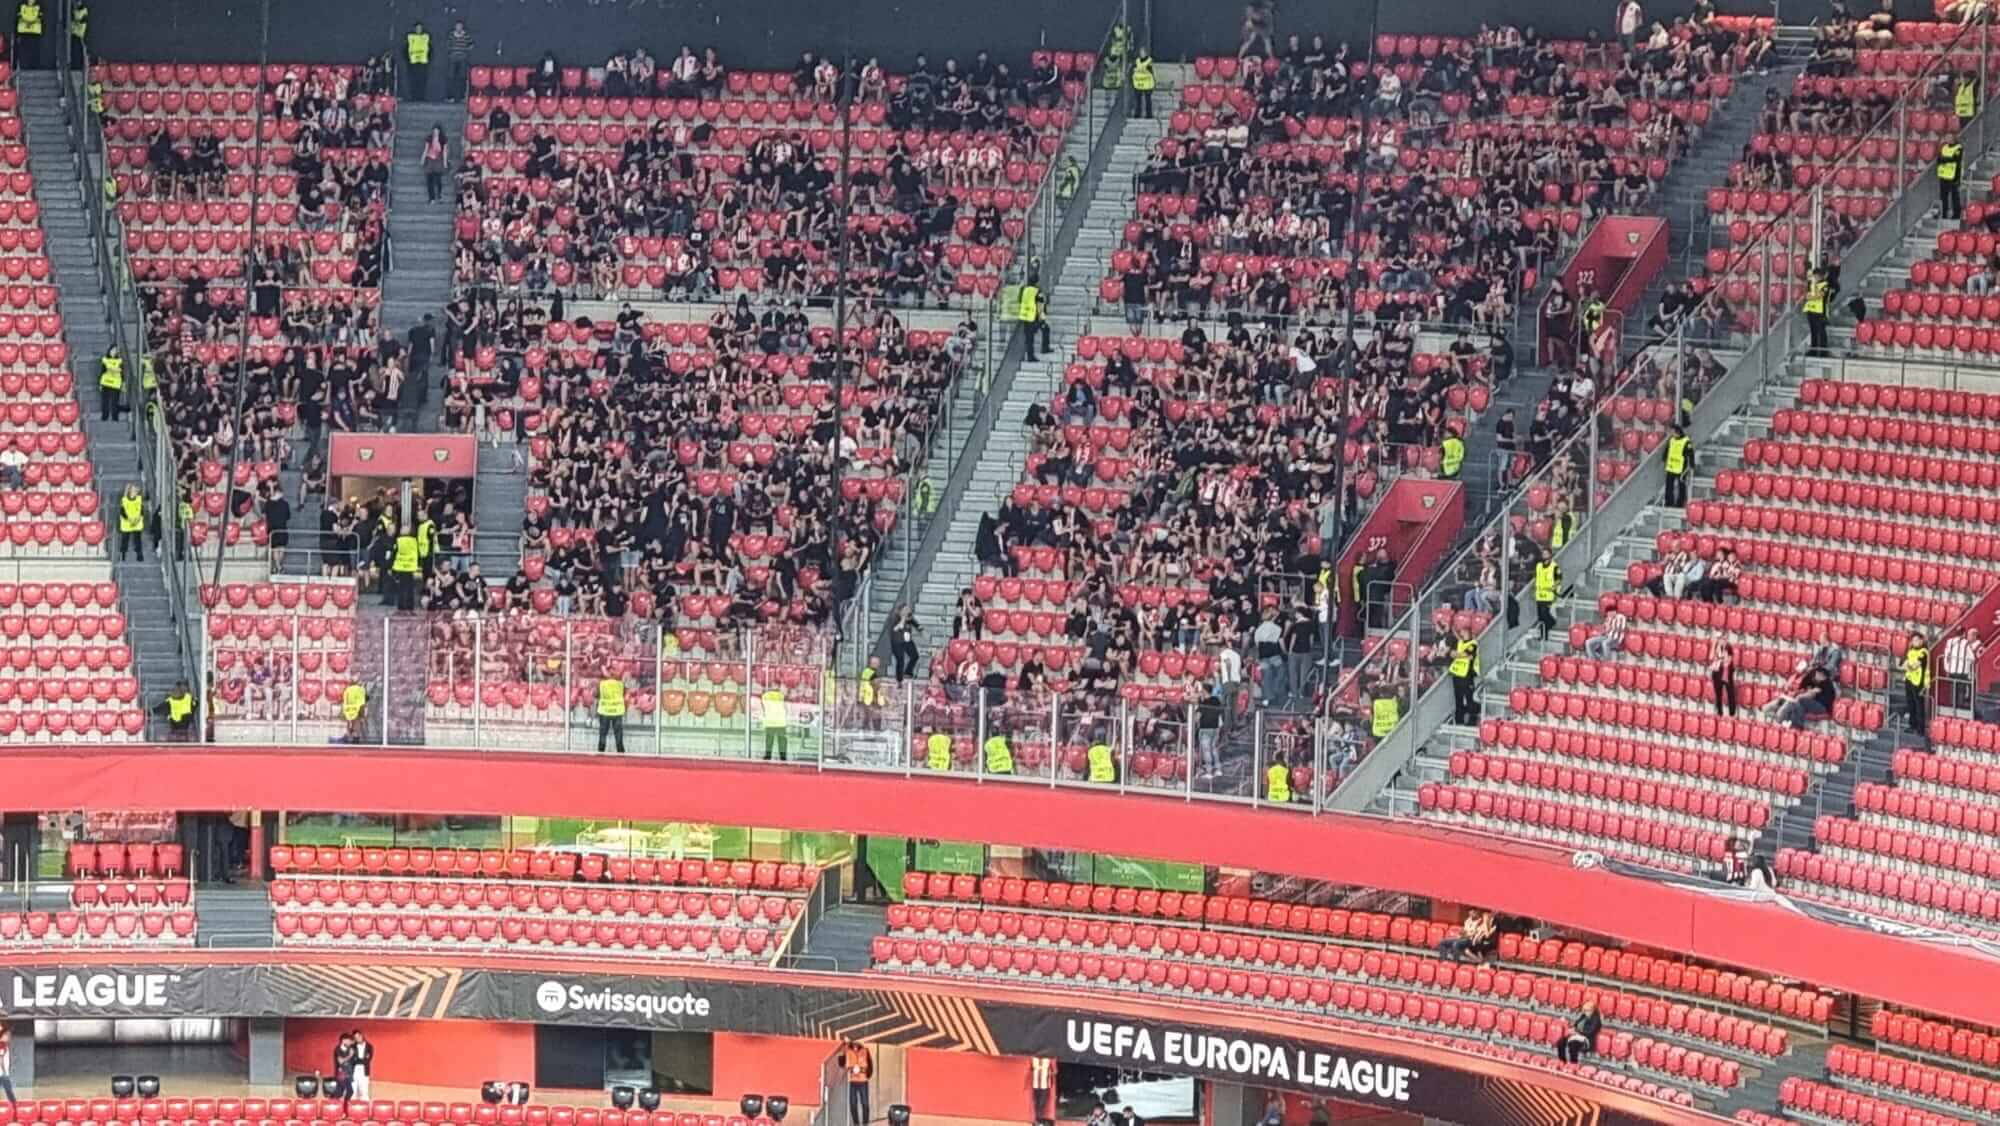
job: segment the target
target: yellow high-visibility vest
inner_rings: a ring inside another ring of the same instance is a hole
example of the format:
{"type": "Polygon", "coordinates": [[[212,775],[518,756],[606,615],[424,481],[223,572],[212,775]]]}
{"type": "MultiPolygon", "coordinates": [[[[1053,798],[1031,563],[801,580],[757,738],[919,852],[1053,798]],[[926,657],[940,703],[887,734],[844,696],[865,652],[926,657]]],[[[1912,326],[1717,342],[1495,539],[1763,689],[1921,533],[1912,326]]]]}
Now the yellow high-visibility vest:
{"type": "Polygon", "coordinates": [[[170,722],[179,723],[187,719],[192,713],[194,709],[194,701],[191,693],[184,693],[176,695],[169,695],[166,700],[170,722]]]}
{"type": "Polygon", "coordinates": [[[365,688],[357,683],[351,683],[342,693],[342,713],[345,721],[352,722],[359,718],[366,704],[367,696],[365,688]]]}
{"type": "Polygon", "coordinates": [[[394,572],[406,574],[414,574],[419,570],[420,549],[417,537],[410,534],[402,534],[395,539],[395,552],[391,567],[394,572]]]}
{"type": "Polygon", "coordinates": [[[86,39],[90,14],[88,4],[79,4],[73,7],[70,26],[72,36],[79,40],[86,39]]]}
{"type": "Polygon", "coordinates": [[[155,364],[153,358],[149,355],[141,357],[140,366],[142,377],[142,388],[148,390],[155,389],[158,384],[155,364]]]}
{"type": "Polygon", "coordinates": [[[1039,311],[1038,306],[1039,290],[1036,285],[1031,283],[1020,286],[1017,315],[1019,320],[1025,323],[1031,323],[1037,321],[1039,311]]]}
{"type": "Polygon", "coordinates": [[[1963,150],[1963,145],[1956,141],[1949,141],[1940,147],[1937,162],[1937,178],[1942,182],[1951,182],[1958,179],[1963,150]]]}
{"type": "Polygon", "coordinates": [[[1451,676],[1463,678],[1476,674],[1478,670],[1478,641],[1468,638],[1458,641],[1454,648],[1454,655],[1449,669],[1451,676]]]}
{"type": "Polygon", "coordinates": [[[1556,600],[1559,577],[1559,569],[1553,560],[1545,560],[1535,565],[1534,578],[1534,600],[1539,603],[1552,603],[1556,600]]]}
{"type": "Polygon", "coordinates": [[[1551,548],[1560,551],[1569,541],[1573,534],[1577,519],[1573,512],[1563,512],[1551,521],[1551,548]]]}
{"type": "Polygon", "coordinates": [[[1441,443],[1441,459],[1440,472],[1443,479],[1454,480],[1459,478],[1465,455],[1465,443],[1456,434],[1448,434],[1441,443]]]}
{"type": "Polygon", "coordinates": [[[875,705],[877,697],[874,682],[877,671],[871,667],[862,669],[858,691],[858,699],[861,706],[870,707],[875,705]]]}
{"type": "Polygon", "coordinates": [[[985,771],[989,774],[1012,774],[1014,769],[1013,757],[1007,739],[1003,736],[997,734],[988,738],[984,743],[985,761],[985,771]]]}
{"type": "Polygon", "coordinates": [[[607,676],[600,679],[598,686],[597,701],[597,714],[602,717],[615,718],[625,716],[626,710],[625,685],[621,679],[607,676]]]}
{"type": "Polygon", "coordinates": [[[123,380],[123,358],[116,355],[106,355],[101,363],[99,387],[111,390],[122,390],[124,385],[123,380]]]}
{"type": "Polygon", "coordinates": [[[940,772],[949,771],[952,763],[952,742],[950,736],[942,733],[933,733],[926,739],[926,765],[928,769],[940,772]]]}
{"type": "Polygon", "coordinates": [[[1112,750],[1108,744],[1099,743],[1091,746],[1087,751],[1088,773],[1088,781],[1095,783],[1109,783],[1115,781],[1115,770],[1112,750]]]}
{"type": "Polygon", "coordinates": [[[1956,116],[1963,120],[1973,117],[1976,111],[1976,87],[1974,82],[1962,78],[1956,85],[1954,96],[1954,107],[1956,116]]]}
{"type": "Polygon", "coordinates": [[[762,726],[766,729],[784,729],[787,723],[785,695],[781,689],[772,688],[762,694],[763,709],[762,726]]]}
{"type": "Polygon", "coordinates": [[[431,38],[428,32],[411,32],[406,37],[406,48],[408,61],[413,64],[427,64],[430,51],[431,38]]]}
{"type": "Polygon", "coordinates": [[[1332,597],[1333,575],[1332,566],[1323,563],[1315,580],[1313,594],[1315,607],[1321,607],[1329,605],[1332,597]]]}
{"type": "Polygon", "coordinates": [[[17,35],[41,35],[43,30],[41,5],[33,0],[24,0],[18,7],[16,30],[17,35]]]}
{"type": "Polygon", "coordinates": [[[1287,767],[1282,764],[1275,763],[1266,769],[1267,796],[1270,801],[1280,803],[1287,803],[1291,801],[1291,792],[1289,786],[1289,772],[1287,767]]]}
{"type": "Polygon", "coordinates": [[[1929,649],[1919,644],[1907,649],[1903,659],[1904,676],[1907,684],[1920,689],[1927,686],[1929,681],[1929,649]]]}
{"type": "Polygon", "coordinates": [[[144,526],[144,499],[140,496],[125,495],[120,498],[120,507],[119,530],[124,533],[137,533],[142,531],[144,526]]]}
{"type": "Polygon", "coordinates": [[[1681,434],[1680,436],[1669,437],[1665,457],[1665,469],[1668,474],[1679,476],[1685,472],[1687,465],[1687,453],[1692,440],[1681,434]]]}
{"type": "Polygon", "coordinates": [[[1133,61],[1131,82],[1133,90],[1139,92],[1150,92],[1155,88],[1156,82],[1154,71],[1154,60],[1148,55],[1141,55],[1133,61]]]}
{"type": "Polygon", "coordinates": [[[1394,696],[1374,697],[1371,706],[1371,733],[1376,739],[1384,738],[1392,732],[1400,721],[1400,700],[1394,696]]]}
{"type": "Polygon", "coordinates": [[[1809,284],[1802,308],[1806,314],[1825,314],[1829,285],[1823,278],[1814,278],[1809,284]]]}

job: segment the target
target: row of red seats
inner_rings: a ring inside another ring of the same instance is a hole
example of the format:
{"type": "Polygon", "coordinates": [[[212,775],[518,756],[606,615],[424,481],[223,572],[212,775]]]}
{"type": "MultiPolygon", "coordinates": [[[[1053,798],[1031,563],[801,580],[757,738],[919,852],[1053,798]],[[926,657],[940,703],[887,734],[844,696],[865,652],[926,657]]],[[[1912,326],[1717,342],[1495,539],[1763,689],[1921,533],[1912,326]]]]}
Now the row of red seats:
{"type": "MultiPolygon", "coordinates": [[[[962,972],[1011,974],[1057,981],[1183,991],[1234,1000],[1308,1006],[1328,1011],[1362,1013],[1377,1020],[1430,1026],[1538,1045],[1552,1045],[1565,1034],[1567,1017],[1536,1014],[1509,1006],[1438,999],[1412,991],[1334,984],[1322,979],[1205,968],[1179,962],[1033,951],[1000,945],[878,940],[874,951],[877,968],[921,972],[962,972]]],[[[1735,1087],[1741,1080],[1738,1063],[1654,1040],[1607,1031],[1599,1036],[1600,1054],[1717,1088],[1735,1087]]]]}
{"type": "Polygon", "coordinates": [[[1481,745],[1511,749],[1709,781],[1736,789],[1798,797],[1806,791],[1810,772],[1794,766],[1775,765],[1737,753],[1699,750],[1667,742],[1602,737],[1563,726],[1531,724],[1515,719],[1486,718],[1480,722],[1481,745]]]}
{"type": "Polygon", "coordinates": [[[387,944],[442,943],[625,950],[704,958],[710,955],[760,957],[775,949],[776,933],[768,928],[645,923],[459,915],[424,915],[405,912],[375,914],[277,911],[274,928],[280,941],[334,941],[379,942],[387,944]]]}
{"type": "MultiPolygon", "coordinates": [[[[1753,464],[1826,473],[1917,481],[1959,489],[2000,490],[2000,471],[1991,460],[1914,455],[1905,450],[1824,446],[1825,437],[1809,443],[1753,439],[1745,445],[1744,458],[1753,464]]],[[[2000,453],[2000,430],[1991,430],[1995,449],[1981,452],[1989,458],[2000,453]]],[[[1984,444],[1984,434],[1977,437],[1984,444]]]]}
{"type": "Polygon", "coordinates": [[[1675,814],[1760,831],[1769,820],[1769,802],[1724,795],[1713,789],[1655,782],[1630,775],[1558,766],[1535,761],[1458,750],[1448,757],[1449,776],[1475,783],[1489,781],[1506,787],[1554,791],[1604,801],[1662,809],[1675,814]]]}
{"type": "Polygon", "coordinates": [[[1690,525],[1799,538],[1824,544],[1840,542],[1860,544],[1904,553],[2000,561],[2000,535],[1929,525],[1906,519],[1888,520],[1801,509],[1708,500],[1691,500],[1686,511],[1690,525]]]}
{"type": "Polygon", "coordinates": [[[1494,793],[1427,781],[1418,788],[1419,810],[1478,822],[1503,821],[1509,834],[1539,839],[1566,840],[1577,834],[1602,839],[1613,851],[1632,850],[1656,863],[1681,870],[1693,870],[1692,860],[1719,861],[1726,855],[1731,835],[1669,824],[1644,816],[1626,815],[1570,803],[1494,793]]]}
{"type": "Polygon", "coordinates": [[[173,875],[181,870],[184,858],[184,848],[180,843],[120,842],[72,842],[67,851],[68,874],[75,879],[117,879],[128,875],[144,877],[173,875]]]}
{"type": "MultiPolygon", "coordinates": [[[[2000,874],[2000,852],[1943,837],[1824,814],[1816,820],[1814,836],[1821,844],[1933,869],[1965,873],[1985,879],[2000,874]]],[[[1875,814],[1917,820],[1942,828],[1951,822],[1953,827],[1974,828],[1979,820],[1976,808],[1969,819],[1964,804],[1930,797],[1879,783],[1863,783],[1854,797],[1857,815],[1875,814]]],[[[1993,808],[1984,808],[1987,829],[1994,828],[1993,808]]]]}
{"type": "Polygon", "coordinates": [[[1870,1034],[1880,1042],[1890,1043],[1925,1053],[1947,1056],[1989,1069],[2000,1068],[2000,1037],[1991,1033],[1892,1010],[1885,1006],[1878,1006],[1870,1018],[1870,1034]]]}
{"type": "Polygon", "coordinates": [[[1897,1090],[1922,1098],[1945,1102],[1982,1114],[2000,1114],[2000,1082],[1928,1064],[1898,1058],[1851,1045],[1835,1043],[1827,1048],[1827,1068],[1830,1075],[1852,1077],[1882,1088],[1897,1090]]]}
{"type": "Polygon", "coordinates": [[[1655,597],[1647,594],[1609,592],[1599,596],[1600,612],[1617,611],[1638,622],[1657,621],[1703,631],[1721,631],[1732,635],[1762,637],[1793,643],[1811,643],[1822,629],[1837,643],[1850,648],[1887,652],[1900,649],[1908,635],[1895,627],[1870,625],[1693,600],[1655,597]]]}
{"type": "Polygon", "coordinates": [[[1776,871],[1781,879],[1845,891],[1847,900],[1859,899],[1870,913],[1931,919],[1948,929],[1984,934],[1995,933],[1994,924],[2000,920],[2000,893],[1930,876],[1914,874],[1878,865],[1837,860],[1815,853],[1782,848],[1777,855],[1776,871]],[[1955,920],[1934,920],[1938,914],[1953,916],[1955,920]]]}
{"type": "Polygon", "coordinates": [[[0,914],[0,943],[95,942],[102,940],[113,942],[191,941],[196,931],[196,916],[194,910],[184,908],[171,911],[98,910],[14,913],[0,914]]]}
{"type": "MultiPolygon", "coordinates": [[[[1669,671],[1623,661],[1599,661],[1594,659],[1550,654],[1542,658],[1537,669],[1543,682],[1607,688],[1622,694],[1706,701],[1712,700],[1714,692],[1707,675],[1669,671]]],[[[1864,730],[1878,730],[1885,716],[1882,705],[1845,697],[1836,699],[1831,718],[1839,724],[1864,730]]],[[[1753,683],[1739,687],[1739,706],[1757,708],[1780,691],[1776,687],[1753,683]]],[[[1759,598],[1758,592],[1745,590],[1746,598],[1759,598]]]]}
{"type": "Polygon", "coordinates": [[[1509,708],[1517,714],[1544,715],[1582,721],[1601,726],[1625,727],[1664,732],[1674,736],[1726,744],[1737,752],[1752,751],[1781,763],[1837,764],[1845,758],[1845,741],[1837,736],[1804,731],[1747,717],[1715,715],[1711,712],[1610,700],[1594,695],[1548,691],[1540,688],[1518,687],[1509,692],[1509,708]]]}
{"type": "MultiPolygon", "coordinates": [[[[1712,659],[1713,639],[1707,637],[1672,634],[1629,628],[1619,650],[1627,654],[1700,667],[1705,674],[1707,663],[1712,659]]],[[[1788,678],[1796,673],[1798,662],[1808,658],[1809,651],[1797,648],[1782,648],[1746,643],[1735,646],[1735,658],[1740,670],[1766,676],[1788,678]]],[[[1855,663],[1842,668],[1842,680],[1847,686],[1878,692],[1887,686],[1887,669],[1871,664],[1855,663]]],[[[1569,642],[1572,649],[1581,650],[1588,638],[1595,635],[1601,627],[1580,624],[1571,628],[1569,642]]],[[[1628,581],[1637,582],[1645,572],[1639,571],[1640,563],[1628,566],[1628,581]]]]}
{"type": "Polygon", "coordinates": [[[799,914],[805,901],[795,896],[715,893],[606,886],[508,881],[491,884],[447,880],[279,879],[269,884],[270,899],[279,906],[398,908],[429,910],[506,911],[625,916],[779,922],[799,914]]]}
{"type": "Polygon", "coordinates": [[[280,845],[272,848],[271,861],[275,872],[456,876],[461,877],[599,881],[798,890],[808,887],[814,875],[804,864],[741,860],[673,860],[551,850],[280,845]]]}
{"type": "Polygon", "coordinates": [[[170,909],[186,907],[193,900],[190,880],[182,879],[142,879],[123,881],[114,879],[106,882],[80,881],[71,886],[71,905],[78,910],[89,910],[103,907],[114,908],[163,908],[170,909]]]}
{"type": "Polygon", "coordinates": [[[1788,1050],[1787,1034],[1764,1023],[1598,986],[1565,982],[1535,973],[1447,962],[1435,958],[1243,936],[1233,933],[1128,923],[1101,923],[1029,913],[938,909],[892,905],[887,921],[892,933],[873,939],[874,960],[908,961],[909,943],[953,942],[976,939],[1012,942],[1015,963],[1027,952],[1039,971],[1052,955],[1059,963],[1073,952],[1086,967],[1089,959],[1120,960],[1200,961],[1213,972],[1275,970],[1362,980],[1365,984],[1414,986],[1534,1006],[1542,1010],[1575,1010],[1586,1000],[1595,1001],[1607,1021],[1647,1026],[1765,1056],[1780,1056],[1788,1050]]]}
{"type": "Polygon", "coordinates": [[[1827,1119],[1866,1126],[1973,1126],[1972,1122],[1958,1117],[1913,1107],[1895,1101],[1837,1087],[1798,1076],[1788,1076],[1780,1084],[1780,1100],[1783,1106],[1827,1119]]]}

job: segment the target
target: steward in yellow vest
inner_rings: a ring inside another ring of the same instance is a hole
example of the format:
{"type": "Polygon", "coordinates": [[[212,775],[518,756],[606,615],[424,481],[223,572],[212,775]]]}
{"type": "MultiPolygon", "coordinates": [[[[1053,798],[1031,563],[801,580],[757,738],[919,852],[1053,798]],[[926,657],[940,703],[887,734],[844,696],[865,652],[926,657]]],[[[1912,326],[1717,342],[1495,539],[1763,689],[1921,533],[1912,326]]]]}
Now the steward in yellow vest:
{"type": "Polygon", "coordinates": [[[950,736],[940,732],[933,732],[926,740],[925,764],[927,769],[938,772],[950,771],[952,764],[952,741],[950,736]]]}
{"type": "Polygon", "coordinates": [[[1267,799],[1274,803],[1288,803],[1293,799],[1289,784],[1289,768],[1281,763],[1274,763],[1266,769],[1267,799]]]}
{"type": "Polygon", "coordinates": [[[119,539],[118,543],[119,561],[125,560],[128,549],[135,552],[139,562],[144,562],[143,535],[146,524],[145,501],[136,483],[130,483],[119,499],[118,526],[119,539]]]}
{"type": "Polygon", "coordinates": [[[989,737],[984,743],[985,773],[991,775],[1010,775],[1014,773],[1014,761],[1008,741],[1004,735],[996,734],[989,737]]]}
{"type": "Polygon", "coordinates": [[[1686,434],[1682,426],[1677,424],[1673,428],[1666,445],[1664,464],[1666,481],[1665,488],[1665,502],[1668,507],[1683,508],[1687,502],[1687,481],[1691,463],[1691,440],[1686,434]]]}
{"type": "Polygon", "coordinates": [[[1140,47],[1133,61],[1131,71],[1131,88],[1133,92],[1133,114],[1135,118],[1150,119],[1153,115],[1153,94],[1156,84],[1154,61],[1148,48],[1140,47]]]}
{"type": "Polygon", "coordinates": [[[1400,721],[1400,699],[1392,693],[1375,697],[1371,704],[1371,735],[1378,740],[1386,737],[1393,731],[1400,721]]]}
{"type": "Polygon", "coordinates": [[[1476,726],[1479,719],[1479,707],[1476,696],[1476,688],[1480,670],[1478,640],[1470,636],[1462,636],[1454,643],[1449,671],[1453,680],[1454,702],[1454,724],[1476,726]]]}
{"type": "Polygon", "coordinates": [[[1941,218],[1953,220],[1960,219],[1962,212],[1961,176],[1964,147],[1958,140],[1948,140],[1940,146],[1936,160],[1936,175],[1939,185],[1941,218]]]}
{"type": "Polygon", "coordinates": [[[607,736],[614,737],[618,754],[625,754],[624,729],[624,718],[627,710],[625,685],[622,679],[607,672],[598,681],[596,712],[598,720],[598,732],[597,753],[604,753],[607,736]]]}
{"type": "Polygon", "coordinates": [[[178,682],[173,690],[167,694],[160,705],[154,709],[155,714],[164,714],[168,721],[170,729],[170,738],[181,741],[191,740],[194,730],[194,720],[196,708],[195,699],[185,680],[178,682]]]}
{"type": "Polygon", "coordinates": [[[36,69],[41,65],[40,46],[44,29],[42,4],[35,0],[20,0],[17,10],[14,50],[14,64],[21,69],[36,69]]]}
{"type": "Polygon", "coordinates": [[[1541,640],[1546,641],[1556,624],[1552,608],[1559,595],[1561,580],[1560,567],[1551,555],[1535,563],[1533,592],[1536,609],[1536,618],[1541,640]]]}
{"type": "Polygon", "coordinates": [[[1927,721],[1928,691],[1930,684],[1930,650],[1923,636],[1914,633],[1908,642],[1902,661],[1906,718],[1909,729],[1914,733],[1927,739],[1927,721]]]}
{"type": "Polygon", "coordinates": [[[785,694],[781,688],[774,686],[762,693],[762,726],[764,733],[764,761],[770,761],[774,754],[779,761],[788,761],[788,719],[785,694]]]}
{"type": "Polygon", "coordinates": [[[421,22],[416,22],[406,37],[406,61],[410,87],[403,93],[407,100],[420,102],[426,100],[431,37],[421,22]]]}
{"type": "Polygon", "coordinates": [[[1441,443],[1440,454],[1440,477],[1444,480],[1460,480],[1465,454],[1465,443],[1455,431],[1447,431],[1441,443]]]}
{"type": "Polygon", "coordinates": [[[360,741],[367,699],[367,690],[357,682],[348,685],[343,691],[341,701],[341,712],[347,727],[347,740],[352,743],[360,741]]]}
{"type": "Polygon", "coordinates": [[[1093,783],[1113,783],[1117,781],[1117,769],[1112,750],[1108,744],[1098,743],[1090,746],[1087,752],[1088,780],[1093,783]]]}
{"type": "Polygon", "coordinates": [[[101,360],[99,381],[100,403],[100,420],[116,422],[121,416],[124,398],[123,359],[116,347],[112,347],[101,360]]]}

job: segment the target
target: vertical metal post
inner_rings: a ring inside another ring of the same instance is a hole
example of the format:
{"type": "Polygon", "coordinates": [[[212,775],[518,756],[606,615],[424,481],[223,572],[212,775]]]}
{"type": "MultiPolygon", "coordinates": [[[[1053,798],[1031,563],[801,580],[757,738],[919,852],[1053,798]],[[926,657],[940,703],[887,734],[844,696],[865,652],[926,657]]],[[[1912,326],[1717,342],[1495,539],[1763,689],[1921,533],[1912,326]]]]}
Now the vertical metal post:
{"type": "Polygon", "coordinates": [[[983,687],[975,686],[976,696],[974,757],[976,778],[983,781],[984,772],[983,765],[983,748],[987,734],[987,698],[983,687]]]}
{"type": "Polygon", "coordinates": [[[906,775],[910,774],[913,768],[914,730],[914,693],[905,692],[903,696],[903,740],[901,757],[906,775]]]}
{"type": "Polygon", "coordinates": [[[210,637],[207,627],[208,614],[204,612],[198,625],[198,635],[200,639],[200,652],[195,687],[197,694],[196,729],[196,742],[206,742],[209,738],[209,726],[212,718],[210,705],[213,688],[211,673],[212,659],[210,637]]]}
{"type": "Polygon", "coordinates": [[[381,663],[382,675],[376,711],[380,719],[380,745],[387,747],[388,741],[389,711],[390,706],[389,687],[391,676],[391,666],[390,623],[394,620],[392,615],[385,615],[381,620],[381,663]]]}
{"type": "Polygon", "coordinates": [[[1895,111],[1897,118],[1896,168],[1897,178],[1897,192],[1901,192],[1908,186],[1909,180],[1905,150],[1908,140],[1908,117],[1909,107],[1906,97],[1897,104],[1895,111]]]}
{"type": "Polygon", "coordinates": [[[1816,269],[1820,266],[1826,254],[1824,224],[1824,181],[1816,183],[1812,191],[1810,215],[1812,239],[1809,248],[1809,267],[1816,269]]]}
{"type": "Polygon", "coordinates": [[[1414,595],[1410,612],[1410,630],[1407,655],[1409,683],[1409,704],[1399,712],[1405,720],[1414,709],[1419,695],[1420,646],[1423,616],[1414,595]]]}
{"type": "MultiPolygon", "coordinates": [[[[1587,466],[1585,471],[1584,510],[1581,514],[1574,513],[1579,527],[1589,529],[1590,543],[1588,555],[1592,560],[1596,558],[1596,531],[1593,518],[1601,501],[1600,492],[1601,486],[1598,479],[1599,429],[1594,413],[1592,417],[1585,421],[1587,466]]],[[[1673,409],[1678,410],[1678,398],[1673,409]]]]}
{"type": "Polygon", "coordinates": [[[1327,721],[1316,716],[1312,723],[1314,758],[1311,810],[1316,815],[1322,812],[1324,796],[1328,787],[1327,721]]]}
{"type": "Polygon", "coordinates": [[[573,728],[572,699],[574,680],[573,619],[565,621],[563,630],[564,652],[560,701],[560,711],[563,727],[563,752],[572,751],[572,732],[573,728]]]}
{"type": "Polygon", "coordinates": [[[1770,246],[1768,236],[1761,245],[1760,265],[1761,279],[1758,288],[1758,298],[1759,310],[1758,327],[1760,332],[1767,331],[1771,324],[1770,289],[1770,246]]]}
{"type": "Polygon", "coordinates": [[[1120,697],[1117,712],[1113,718],[1115,725],[1115,733],[1112,742],[1118,790],[1123,794],[1128,789],[1130,768],[1132,759],[1131,748],[1131,719],[1129,702],[1120,697]]]}
{"type": "Polygon", "coordinates": [[[739,632],[740,644],[743,654],[743,669],[744,675],[740,713],[743,718],[743,736],[744,758],[747,762],[755,757],[753,738],[754,724],[752,714],[752,704],[757,695],[753,681],[754,655],[753,651],[755,639],[753,630],[746,628],[739,632]]]}
{"type": "Polygon", "coordinates": [[[1053,789],[1061,768],[1061,751],[1062,743],[1061,720],[1061,694],[1050,691],[1050,736],[1049,781],[1053,789]]]}
{"type": "Polygon", "coordinates": [[[1186,747],[1184,777],[1184,800],[1191,801],[1193,792],[1192,781],[1196,770],[1199,744],[1198,733],[1199,707],[1191,702],[1186,709],[1187,736],[1185,742],[1186,747]]]}
{"type": "Polygon", "coordinates": [[[483,616],[474,618],[473,650],[472,665],[474,746],[485,749],[483,737],[483,616]]]}
{"type": "Polygon", "coordinates": [[[292,648],[291,661],[289,667],[291,671],[290,686],[291,741],[296,746],[299,742],[299,718],[300,706],[298,673],[300,668],[300,654],[299,619],[293,618],[291,624],[292,648]]]}

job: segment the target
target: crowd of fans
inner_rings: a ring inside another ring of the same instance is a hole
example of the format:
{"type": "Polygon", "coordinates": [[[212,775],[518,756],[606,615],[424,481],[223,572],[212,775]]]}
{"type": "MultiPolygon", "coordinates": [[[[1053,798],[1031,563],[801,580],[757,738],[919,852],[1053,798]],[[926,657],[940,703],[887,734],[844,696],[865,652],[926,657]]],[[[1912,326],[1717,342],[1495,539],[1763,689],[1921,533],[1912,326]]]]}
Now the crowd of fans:
{"type": "MultiPolygon", "coordinates": [[[[920,55],[909,74],[889,75],[873,57],[845,66],[807,51],[790,75],[792,96],[827,110],[816,120],[759,130],[739,154],[724,147],[715,124],[663,119],[632,128],[621,143],[590,144],[548,120],[522,121],[505,98],[484,107],[474,133],[498,145],[498,155],[525,150],[525,166],[483,161],[477,139],[459,164],[456,275],[460,285],[484,291],[520,289],[538,297],[550,290],[597,298],[643,293],[696,300],[748,287],[815,303],[828,303],[845,275],[849,297],[942,305],[965,289],[958,276],[970,248],[982,264],[1005,266],[1054,134],[1064,126],[1065,76],[1049,61],[1019,75],[981,50],[967,66],[952,58],[936,66],[920,55]],[[841,131],[824,127],[848,104],[869,142],[849,163],[844,187],[840,167],[841,131]],[[846,273],[839,271],[842,191],[850,196],[846,273]]],[[[669,69],[660,71],[643,49],[613,58],[604,83],[686,97],[714,94],[728,77],[711,50],[700,60],[686,47],[669,69]]],[[[562,69],[551,56],[534,73],[559,82],[562,69]]],[[[998,271],[982,277],[983,289],[997,288],[998,271]]]]}
{"type": "MultiPolygon", "coordinates": [[[[880,489],[854,488],[870,479],[901,482],[920,466],[946,396],[977,342],[976,325],[914,338],[891,307],[865,301],[852,310],[844,348],[795,301],[752,306],[747,296],[710,314],[702,348],[689,352],[628,304],[606,323],[583,316],[555,323],[565,337],[586,347],[546,348],[553,314],[548,303],[466,296],[448,310],[442,358],[452,372],[444,413],[447,426],[469,428],[508,405],[529,442],[531,499],[521,534],[523,569],[507,582],[507,609],[529,609],[531,590],[553,589],[558,610],[617,617],[632,613],[672,627],[684,621],[683,595],[724,596],[728,606],[714,617],[737,625],[774,619],[822,623],[853,591],[893,521],[880,489]],[[832,387],[838,365],[848,404],[843,410],[831,394],[798,395],[832,387]],[[833,493],[836,448],[845,478],[838,503],[833,493]],[[840,520],[837,554],[831,521],[840,520]]],[[[462,609],[457,579],[433,592],[432,609],[462,609]]]]}

